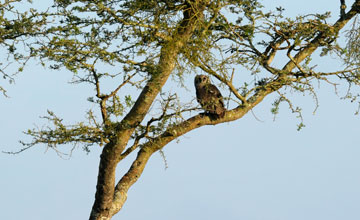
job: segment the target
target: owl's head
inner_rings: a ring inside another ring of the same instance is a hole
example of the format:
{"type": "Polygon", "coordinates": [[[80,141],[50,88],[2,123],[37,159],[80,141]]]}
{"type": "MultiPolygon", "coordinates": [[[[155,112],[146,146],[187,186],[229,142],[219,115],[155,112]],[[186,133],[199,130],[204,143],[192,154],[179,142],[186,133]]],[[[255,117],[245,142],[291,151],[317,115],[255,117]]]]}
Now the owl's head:
{"type": "Polygon", "coordinates": [[[195,78],[194,83],[196,87],[201,87],[207,84],[210,84],[210,80],[208,76],[204,75],[197,75],[195,78]]]}

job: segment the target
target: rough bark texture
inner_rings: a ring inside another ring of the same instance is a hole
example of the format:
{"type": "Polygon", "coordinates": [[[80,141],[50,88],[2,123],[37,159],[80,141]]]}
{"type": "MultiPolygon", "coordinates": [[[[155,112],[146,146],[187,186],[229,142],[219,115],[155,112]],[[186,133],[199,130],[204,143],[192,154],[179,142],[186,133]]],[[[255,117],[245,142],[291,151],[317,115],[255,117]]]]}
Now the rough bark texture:
{"type": "MultiPolygon", "coordinates": [[[[176,63],[176,58],[180,50],[191,36],[196,27],[196,23],[202,16],[202,12],[204,9],[204,4],[194,4],[190,7],[184,9],[184,17],[178,28],[174,32],[169,41],[165,43],[161,51],[160,59],[158,65],[158,72],[154,73],[141,93],[133,107],[119,125],[116,132],[117,135],[115,140],[113,140],[105,146],[101,155],[100,160],[98,179],[96,191],[95,200],[90,217],[91,220],[100,219],[109,219],[123,206],[114,205],[126,200],[126,193],[121,196],[114,199],[115,181],[115,171],[121,154],[126,146],[130,137],[137,125],[139,125],[144,118],[154,100],[167,80],[174,68],[176,63]],[[114,206],[118,207],[117,209],[111,208],[114,206]]],[[[139,168],[131,168],[132,170],[137,169],[142,171],[145,161],[137,162],[139,168]]],[[[124,178],[133,184],[136,180],[130,175],[125,175],[124,178]]]]}

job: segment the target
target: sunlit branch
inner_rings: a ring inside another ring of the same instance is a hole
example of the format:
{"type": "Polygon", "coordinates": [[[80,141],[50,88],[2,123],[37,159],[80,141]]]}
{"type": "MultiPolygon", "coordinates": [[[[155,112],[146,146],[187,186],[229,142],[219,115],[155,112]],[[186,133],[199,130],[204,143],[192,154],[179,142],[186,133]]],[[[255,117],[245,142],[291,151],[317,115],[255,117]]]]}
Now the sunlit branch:
{"type": "Polygon", "coordinates": [[[246,99],[241,95],[239,93],[235,87],[232,83],[232,81],[227,80],[218,74],[210,68],[200,56],[199,59],[201,62],[202,63],[198,62],[199,63],[195,64],[196,65],[203,70],[203,71],[208,73],[209,74],[214,76],[222,82],[226,84],[232,92],[238,99],[242,101],[242,103],[246,103],[246,99]]]}

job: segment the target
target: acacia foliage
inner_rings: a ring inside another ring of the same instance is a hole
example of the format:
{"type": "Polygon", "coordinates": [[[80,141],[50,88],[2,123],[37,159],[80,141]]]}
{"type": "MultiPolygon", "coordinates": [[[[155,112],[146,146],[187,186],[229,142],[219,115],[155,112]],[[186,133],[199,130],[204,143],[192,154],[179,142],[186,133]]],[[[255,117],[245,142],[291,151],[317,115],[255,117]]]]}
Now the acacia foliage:
{"type": "MultiPolygon", "coordinates": [[[[41,142],[49,144],[54,148],[57,144],[82,143],[87,152],[92,144],[103,145],[113,136],[113,127],[120,121],[134,104],[136,96],[125,92],[120,96],[120,89],[129,91],[142,90],[152,75],[158,72],[158,65],[161,49],[181,23],[186,2],[182,1],[56,1],[51,11],[47,12],[48,19],[47,36],[28,45],[32,56],[40,57],[42,64],[54,69],[65,68],[75,73],[73,83],[89,83],[93,85],[96,92],[94,96],[89,97],[88,101],[100,104],[100,109],[90,110],[86,115],[87,120],[74,125],[65,126],[53,112],[45,117],[53,123],[54,127],[43,131],[30,130],[26,133],[35,137],[34,141],[28,146],[41,142]],[[102,82],[106,82],[110,80],[120,82],[112,88],[102,86],[102,82]],[[94,111],[101,112],[101,119],[95,117],[94,111]]],[[[338,83],[332,76],[347,80],[349,84],[358,84],[357,71],[358,63],[358,21],[354,21],[354,26],[348,33],[348,45],[342,47],[335,41],[339,37],[337,28],[328,24],[329,13],[298,16],[294,18],[285,18],[281,6],[274,11],[264,11],[259,1],[214,1],[207,6],[203,21],[197,23],[198,27],[177,57],[173,75],[182,82],[183,78],[202,72],[212,75],[231,91],[230,100],[237,105],[245,104],[254,94],[281,74],[287,74],[290,81],[285,83],[284,87],[290,87],[296,91],[309,93],[316,98],[313,85],[313,79],[322,80],[334,85],[338,83]],[[311,63],[311,53],[299,62],[293,59],[297,52],[310,45],[320,33],[324,39],[315,45],[322,50],[322,56],[335,53],[345,60],[346,68],[330,73],[323,73],[315,68],[316,64],[311,63]],[[291,72],[280,66],[271,65],[274,58],[279,52],[288,60],[287,67],[291,67],[291,72]],[[243,69],[247,69],[248,75],[243,74],[243,69]]],[[[146,131],[147,135],[156,136],[165,130],[167,126],[183,120],[182,113],[195,110],[197,106],[179,101],[177,94],[163,92],[159,100],[156,115],[162,118],[151,122],[158,122],[156,126],[139,125],[133,137],[141,136],[146,131]]],[[[293,105],[286,95],[278,91],[280,96],[274,103],[273,113],[277,113],[280,102],[287,102],[290,108],[301,117],[300,108],[293,105]]],[[[350,92],[348,97],[356,99],[350,92]]]]}
{"type": "MultiPolygon", "coordinates": [[[[324,82],[335,86],[341,81],[345,82],[351,87],[359,86],[358,22],[355,18],[360,11],[360,1],[356,0],[350,8],[335,23],[329,24],[330,13],[302,15],[292,18],[283,17],[284,9],[280,7],[273,11],[263,8],[258,0],[180,0],[176,1],[132,0],[128,1],[114,0],[56,0],[54,5],[41,15],[46,21],[46,25],[41,28],[43,34],[26,43],[32,57],[37,57],[43,65],[56,70],[67,69],[74,74],[73,83],[86,83],[93,86],[94,94],[87,100],[96,104],[97,108],[89,110],[86,114],[86,120],[73,125],[67,125],[50,110],[45,118],[53,124],[40,130],[30,129],[26,133],[34,138],[32,142],[23,144],[28,148],[40,143],[57,150],[64,144],[82,144],[87,152],[94,145],[104,146],[100,162],[96,196],[90,219],[109,219],[121,209],[126,199],[128,190],[139,178],[150,156],[163,148],[166,144],[188,132],[201,126],[231,121],[239,119],[271,93],[278,93],[278,98],[274,100],[272,111],[276,115],[281,102],[286,102],[291,110],[301,118],[301,109],[293,104],[292,100],[286,95],[288,91],[302,93],[317,98],[313,83],[324,82]],[[205,114],[197,114],[199,108],[194,100],[185,101],[180,94],[171,89],[166,90],[164,86],[168,79],[178,79],[180,86],[182,81],[189,77],[193,78],[197,73],[208,74],[218,81],[221,88],[231,94],[227,99],[229,109],[224,118],[213,120],[205,114]],[[319,48],[322,57],[333,53],[344,60],[344,68],[330,72],[324,72],[311,62],[313,54],[319,48]],[[137,156],[127,173],[118,180],[114,179],[117,164],[130,154],[137,151],[137,156]],[[343,46],[337,43],[341,30],[350,21],[354,22],[348,33],[348,44],[343,46]],[[280,58],[284,61],[280,64],[273,61],[280,58]]],[[[353,101],[357,99],[357,95],[349,92],[345,96],[353,101]]],[[[304,127],[301,120],[298,128],[304,127]]]]}
{"type": "Polygon", "coordinates": [[[2,92],[4,96],[7,96],[4,86],[4,82],[14,83],[14,76],[15,74],[23,71],[25,65],[30,58],[31,54],[27,47],[28,41],[32,38],[38,36],[44,36],[43,27],[47,24],[46,13],[38,12],[36,9],[30,8],[26,11],[21,11],[21,7],[26,7],[27,3],[31,3],[31,1],[11,0],[0,2],[0,44],[2,55],[0,63],[0,73],[4,81],[0,85],[0,92],[2,92]],[[15,69],[16,70],[10,70],[8,69],[15,69]]]}

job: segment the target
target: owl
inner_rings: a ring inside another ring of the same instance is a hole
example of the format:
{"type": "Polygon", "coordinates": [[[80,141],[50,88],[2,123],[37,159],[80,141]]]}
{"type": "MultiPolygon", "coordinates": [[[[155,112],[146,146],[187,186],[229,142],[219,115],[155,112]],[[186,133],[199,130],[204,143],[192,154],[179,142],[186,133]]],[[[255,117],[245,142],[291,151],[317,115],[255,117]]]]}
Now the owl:
{"type": "Polygon", "coordinates": [[[204,110],[208,113],[215,117],[215,119],[223,117],[225,113],[226,109],[224,106],[223,98],[218,88],[214,85],[210,83],[210,80],[208,76],[204,75],[197,75],[195,78],[194,82],[196,90],[196,94],[197,100],[204,110]]]}

